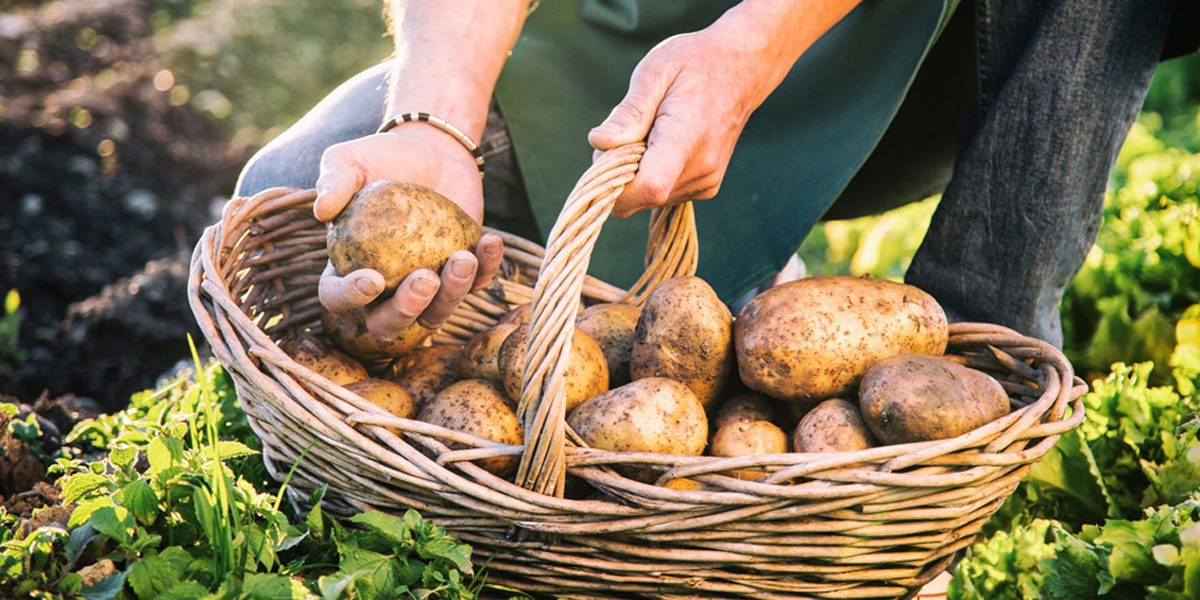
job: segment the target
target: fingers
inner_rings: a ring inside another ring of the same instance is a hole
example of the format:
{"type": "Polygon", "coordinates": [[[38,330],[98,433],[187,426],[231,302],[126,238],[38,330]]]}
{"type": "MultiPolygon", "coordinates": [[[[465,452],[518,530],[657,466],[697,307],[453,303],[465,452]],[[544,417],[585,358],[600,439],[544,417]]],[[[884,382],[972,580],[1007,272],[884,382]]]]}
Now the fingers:
{"type": "Polygon", "coordinates": [[[618,146],[643,140],[649,133],[660,104],[678,73],[678,69],[667,66],[670,63],[642,61],[632,73],[628,92],[623,99],[603,122],[588,133],[588,141],[596,150],[607,150],[618,146]]]}
{"type": "Polygon", "coordinates": [[[450,316],[466,294],[470,292],[477,270],[477,258],[471,251],[460,250],[453,253],[441,273],[440,288],[437,294],[418,318],[418,322],[426,328],[435,329],[441,326],[450,316]]]}
{"type": "Polygon", "coordinates": [[[503,242],[499,235],[492,233],[485,233],[475,247],[475,256],[478,262],[478,267],[475,275],[475,279],[470,291],[476,291],[486,286],[491,282],[503,259],[503,242]]]}
{"type": "Polygon", "coordinates": [[[359,269],[343,277],[338,276],[331,263],[327,264],[319,280],[318,295],[320,303],[333,312],[341,312],[364,306],[373,301],[385,288],[383,276],[372,269],[359,269]]]}
{"type": "Polygon", "coordinates": [[[691,156],[691,144],[680,136],[668,121],[659,121],[653,131],[635,177],[616,200],[612,211],[614,216],[623,218],[639,210],[664,205],[671,199],[681,175],[691,156]]]}
{"type": "Polygon", "coordinates": [[[393,296],[386,300],[379,306],[367,311],[366,322],[368,330],[374,335],[383,339],[392,339],[398,336],[414,322],[430,304],[439,290],[441,283],[436,274],[428,269],[421,269],[411,274],[401,282],[393,296]]]}
{"type": "Polygon", "coordinates": [[[328,222],[337,216],[354,195],[365,183],[362,172],[358,164],[352,160],[351,152],[344,143],[329,147],[323,154],[320,165],[320,174],[316,183],[317,197],[314,203],[314,214],[319,221],[328,222]]]}

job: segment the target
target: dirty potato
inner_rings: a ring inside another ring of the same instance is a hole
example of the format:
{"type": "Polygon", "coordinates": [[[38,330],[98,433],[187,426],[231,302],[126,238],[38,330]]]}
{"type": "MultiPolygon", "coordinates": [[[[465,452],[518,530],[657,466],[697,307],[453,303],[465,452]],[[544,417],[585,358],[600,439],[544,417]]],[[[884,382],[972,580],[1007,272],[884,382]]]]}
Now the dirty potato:
{"type": "Polygon", "coordinates": [[[766,290],[744,306],[735,322],[734,329],[739,371],[743,382],[750,388],[775,398],[813,405],[823,399],[850,394],[868,368],[880,360],[902,353],[942,355],[948,339],[947,320],[943,310],[929,294],[909,285],[878,279],[843,276],[822,276],[791,281],[766,290]]]}
{"type": "Polygon", "coordinates": [[[1008,413],[1011,406],[1007,394],[996,380],[984,373],[964,366],[945,358],[920,355],[898,355],[884,360],[873,366],[863,378],[859,393],[862,416],[871,431],[881,443],[892,444],[956,437],[988,423],[1008,413]]]}
{"type": "Polygon", "coordinates": [[[339,275],[344,276],[360,268],[373,268],[384,277],[386,290],[394,290],[407,275],[423,267],[439,272],[454,251],[473,248],[482,235],[482,228],[470,216],[455,204],[434,190],[418,185],[382,180],[363,187],[328,225],[326,242],[330,260],[339,275]]]}
{"type": "Polygon", "coordinates": [[[346,354],[330,347],[311,334],[303,334],[298,336],[286,339],[280,342],[279,347],[294,360],[338,385],[343,385],[369,378],[369,374],[361,364],[346,354]]]}
{"type": "MultiPolygon", "coordinates": [[[[571,348],[571,355],[565,374],[566,396],[566,410],[570,411],[583,400],[608,389],[608,371],[603,352],[593,339],[575,327],[571,348]]],[[[526,353],[529,338],[530,324],[526,323],[516,328],[504,341],[500,348],[499,361],[504,388],[514,402],[520,402],[520,393],[526,353]]]]}
{"type": "MultiPolygon", "coordinates": [[[[523,444],[524,433],[520,426],[512,405],[499,382],[472,379],[457,382],[443,389],[421,408],[416,418],[421,421],[502,443],[513,445],[523,444]]],[[[519,458],[515,456],[502,456],[477,461],[482,468],[498,476],[507,477],[515,472],[519,458]]],[[[446,445],[452,449],[463,449],[464,444],[448,441],[446,445]]]]}
{"type": "Polygon", "coordinates": [[[365,309],[359,308],[337,313],[329,311],[322,306],[321,313],[321,321],[325,335],[341,350],[363,361],[370,362],[393,359],[419,346],[433,331],[423,327],[415,322],[394,339],[386,340],[372,334],[367,328],[365,318],[365,309]]]}
{"type": "Polygon", "coordinates": [[[708,284],[698,277],[678,277],[662,283],[649,296],[638,321],[630,362],[631,377],[635,380],[647,377],[665,377],[682,382],[689,387],[706,408],[715,402],[732,370],[734,363],[731,314],[708,284]]]}
{"type": "Polygon", "coordinates": [[[501,345],[511,332],[516,329],[517,325],[509,323],[495,325],[478,333],[471,338],[464,347],[458,361],[458,368],[459,376],[464,379],[481,379],[498,380],[502,379],[499,366],[499,354],[501,345]]]}
{"type": "MultiPolygon", "coordinates": [[[[568,414],[568,424],[590,447],[616,451],[665,453],[697,456],[703,452],[707,442],[708,426],[704,408],[691,390],[681,383],[661,377],[647,377],[588,398],[568,414]]],[[[626,475],[642,481],[654,481],[655,473],[645,469],[623,469],[626,475]]]]}
{"type": "Polygon", "coordinates": [[[636,327],[642,309],[628,304],[607,303],[591,306],[578,315],[575,322],[576,326],[590,336],[602,349],[609,371],[610,387],[617,387],[630,381],[630,357],[636,333],[636,327]]]}
{"type": "Polygon", "coordinates": [[[409,393],[419,410],[426,402],[443,389],[458,380],[458,361],[463,346],[439,345],[418,348],[398,358],[392,365],[383,377],[399,384],[409,393]]]}
{"type": "Polygon", "coordinates": [[[821,402],[802,418],[793,433],[793,447],[795,452],[851,452],[865,449],[878,445],[867,428],[857,407],[852,403],[843,399],[834,398],[821,402]]]}

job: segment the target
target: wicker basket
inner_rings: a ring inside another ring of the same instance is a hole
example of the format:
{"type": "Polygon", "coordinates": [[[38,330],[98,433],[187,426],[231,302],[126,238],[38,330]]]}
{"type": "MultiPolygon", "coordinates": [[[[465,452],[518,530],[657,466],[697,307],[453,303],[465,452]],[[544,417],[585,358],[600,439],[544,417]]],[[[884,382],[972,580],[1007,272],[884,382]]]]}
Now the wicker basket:
{"type": "Polygon", "coordinates": [[[460,344],[517,305],[533,300],[533,326],[519,414],[526,431],[525,446],[508,446],[388,414],[291,360],[275,343],[287,334],[320,327],[315,287],[326,260],[324,226],[311,216],[315,192],[275,189],[231,201],[221,221],[208,229],[194,251],[188,300],[214,353],[230,372],[253,430],[262,438],[266,467],[279,479],[312,444],[293,476],[289,492],[300,502],[319,486],[329,485],[328,508],[335,511],[379,510],[395,513],[414,508],[475,547],[474,559],[487,565],[488,581],[570,598],[906,598],[946,568],[1059,436],[1081,422],[1083,384],[1054,347],[991,324],[953,324],[948,355],[996,377],[1011,395],[1012,413],[955,439],[874,448],[852,453],[788,454],[725,458],[600,451],[582,447],[565,425],[561,373],[574,316],[581,301],[637,302],[660,281],[695,270],[696,238],[690,204],[653,214],[646,274],[630,293],[585,276],[588,255],[617,194],[633,176],[643,148],[637,144],[605,154],[583,178],[568,200],[546,250],[505,233],[506,259],[495,284],[470,296],[435,338],[435,343],[460,344]],[[685,477],[705,484],[700,490],[681,490],[627,479],[612,467],[632,464],[661,471],[660,482],[685,477]],[[469,461],[503,455],[521,457],[516,483],[495,477],[469,461]],[[562,498],[566,481],[586,481],[596,492],[583,499],[562,498]],[[751,467],[770,474],[753,482],[737,479],[732,471],[751,467]]]}

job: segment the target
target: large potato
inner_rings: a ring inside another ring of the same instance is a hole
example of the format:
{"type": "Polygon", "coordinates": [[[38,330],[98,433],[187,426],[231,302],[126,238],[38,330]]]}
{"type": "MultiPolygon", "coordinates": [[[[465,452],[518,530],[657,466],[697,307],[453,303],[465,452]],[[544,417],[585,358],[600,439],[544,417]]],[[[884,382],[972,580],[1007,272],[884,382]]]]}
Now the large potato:
{"type": "Polygon", "coordinates": [[[477,379],[502,380],[499,364],[499,357],[500,349],[504,341],[519,325],[508,323],[502,323],[482,331],[473,336],[464,347],[458,361],[458,373],[464,379],[477,379]]]}
{"type": "Polygon", "coordinates": [[[610,387],[617,387],[630,381],[630,357],[636,333],[636,328],[641,311],[638,307],[626,304],[608,303],[595,305],[586,309],[577,316],[575,325],[591,337],[601,347],[608,367],[610,387]]]}
{"type": "MultiPolygon", "coordinates": [[[[417,416],[418,420],[505,444],[518,445],[523,443],[524,433],[520,426],[512,405],[498,382],[482,380],[464,380],[455,383],[442,390],[421,409],[417,416]]],[[[505,478],[515,472],[519,459],[515,455],[485,459],[479,462],[481,468],[505,478]]],[[[454,450],[463,448],[463,444],[450,442],[446,445],[454,450]]]]}
{"type": "MultiPolygon", "coordinates": [[[[590,447],[613,451],[646,452],[687,455],[700,455],[706,446],[708,427],[704,408],[691,390],[681,383],[666,378],[650,377],[637,380],[625,385],[594,396],[579,404],[568,416],[568,424],[590,447]]],[[[639,470],[624,470],[632,477],[645,481],[654,480],[653,472],[639,470]]]]}
{"type": "Polygon", "coordinates": [[[943,310],[929,294],[909,285],[878,279],[843,276],[821,276],[792,281],[770,288],[749,301],[740,312],[734,326],[739,371],[743,382],[752,389],[782,400],[797,401],[811,405],[820,400],[851,393],[869,367],[882,359],[902,353],[942,355],[948,339],[948,324],[943,310]]]}
{"type": "Polygon", "coordinates": [[[997,381],[984,373],[961,365],[945,358],[919,355],[900,355],[883,360],[872,367],[863,378],[859,393],[862,416],[870,430],[883,443],[892,444],[950,438],[969,432],[1008,413],[1011,405],[1007,394],[997,381]]]}
{"type": "Polygon", "coordinates": [[[459,207],[434,190],[418,185],[382,180],[368,185],[359,191],[327,228],[327,246],[330,260],[339,275],[344,276],[359,268],[371,268],[383,275],[387,290],[393,290],[410,273],[422,268],[440,271],[452,253],[458,250],[472,248],[482,236],[482,228],[459,207]]]}
{"type": "Polygon", "coordinates": [[[369,374],[362,365],[349,356],[327,345],[311,334],[303,334],[298,336],[286,339],[280,342],[279,347],[294,360],[338,385],[343,385],[369,378],[369,374]]]}
{"type": "Polygon", "coordinates": [[[394,339],[385,340],[371,333],[367,328],[365,320],[365,309],[359,308],[337,313],[329,311],[322,306],[321,313],[321,321],[325,335],[340,349],[361,360],[369,362],[395,358],[419,346],[432,332],[415,322],[394,339]]]}
{"type": "MultiPolygon", "coordinates": [[[[583,400],[608,389],[608,371],[603,352],[593,339],[575,327],[571,345],[571,354],[565,374],[566,398],[566,410],[570,411],[583,400]]],[[[514,402],[520,402],[520,393],[525,359],[529,338],[530,324],[526,323],[521,325],[506,338],[501,346],[499,357],[499,362],[504,388],[514,402]]]]}
{"type": "Polygon", "coordinates": [[[446,345],[418,348],[398,358],[383,377],[399,384],[407,391],[419,409],[441,390],[458,380],[458,360],[463,348],[460,346],[446,345]]]}
{"type": "Polygon", "coordinates": [[[734,365],[731,314],[708,284],[698,277],[673,278],[658,286],[648,297],[637,325],[636,336],[631,352],[630,366],[631,376],[635,380],[647,377],[665,377],[684,383],[693,391],[706,408],[715,402],[734,365]]]}
{"type": "Polygon", "coordinates": [[[876,445],[874,438],[868,430],[858,409],[850,402],[843,399],[834,398],[823,401],[806,414],[800,421],[793,433],[793,447],[795,452],[850,452],[866,449],[876,445]]]}

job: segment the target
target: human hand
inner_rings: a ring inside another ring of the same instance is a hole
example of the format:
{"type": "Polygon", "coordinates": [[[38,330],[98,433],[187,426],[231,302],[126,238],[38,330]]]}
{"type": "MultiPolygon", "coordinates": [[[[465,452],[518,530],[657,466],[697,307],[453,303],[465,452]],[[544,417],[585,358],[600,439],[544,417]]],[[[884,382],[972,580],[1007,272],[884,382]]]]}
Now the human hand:
{"type": "Polygon", "coordinates": [[[844,16],[858,0],[826,0],[816,3],[796,3],[790,0],[742,1],[706,29],[669,38],[650,51],[634,69],[627,94],[604,121],[587,135],[596,153],[645,139],[647,146],[636,175],[616,200],[612,213],[620,218],[642,209],[711,198],[718,193],[735,145],[749,117],[783,79],[796,60],[820,35],[844,16]]]}
{"type": "MultiPolygon", "coordinates": [[[[483,208],[482,189],[478,168],[472,157],[450,136],[425,125],[407,124],[390,131],[331,146],[322,157],[314,213],[319,220],[327,222],[335,218],[359,189],[372,181],[390,179],[431,187],[457,204],[479,223],[482,219],[483,208]]],[[[461,250],[453,253],[440,274],[425,268],[412,273],[399,285],[394,294],[366,310],[366,324],[371,333],[383,339],[394,338],[415,321],[430,329],[441,326],[466,294],[489,284],[504,254],[500,236],[489,233],[480,238],[473,251],[461,250]]],[[[327,264],[319,283],[319,300],[329,311],[338,312],[369,305],[384,291],[384,277],[372,269],[360,269],[339,277],[331,264],[327,264]]]]}

